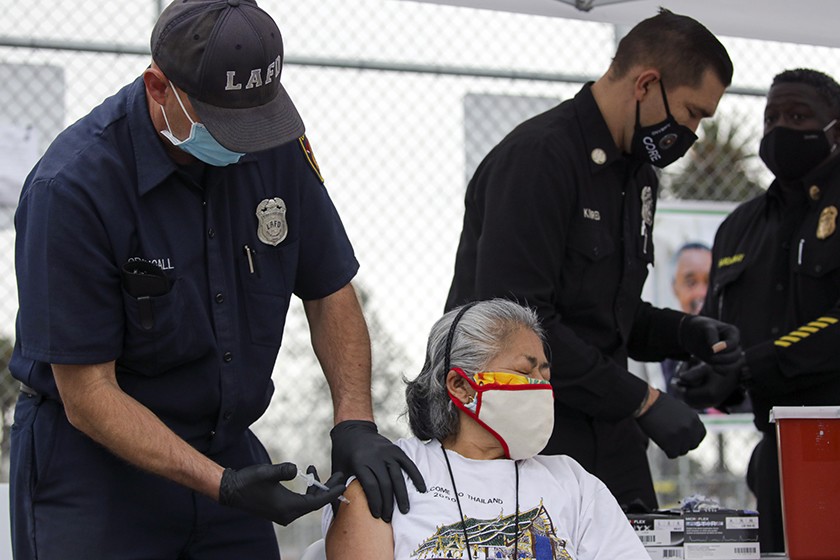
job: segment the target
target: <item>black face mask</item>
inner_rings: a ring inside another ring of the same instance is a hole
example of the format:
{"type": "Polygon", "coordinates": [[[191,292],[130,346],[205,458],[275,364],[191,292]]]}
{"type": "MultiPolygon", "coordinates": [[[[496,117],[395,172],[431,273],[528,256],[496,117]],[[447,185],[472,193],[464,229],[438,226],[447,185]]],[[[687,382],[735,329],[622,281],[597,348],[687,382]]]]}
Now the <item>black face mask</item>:
{"type": "Polygon", "coordinates": [[[825,133],[837,122],[836,118],[821,129],[801,130],[780,126],[774,128],[761,139],[759,155],[768,168],[778,179],[790,181],[800,179],[826,159],[836,147],[831,145],[825,133]]]}
{"type": "Polygon", "coordinates": [[[640,104],[637,100],[635,131],[631,143],[631,155],[640,160],[658,167],[663,168],[681,158],[698,138],[688,127],[678,123],[673,117],[669,108],[663,82],[660,78],[661,93],[667,116],[665,120],[657,124],[641,127],[640,122],[640,104]]]}

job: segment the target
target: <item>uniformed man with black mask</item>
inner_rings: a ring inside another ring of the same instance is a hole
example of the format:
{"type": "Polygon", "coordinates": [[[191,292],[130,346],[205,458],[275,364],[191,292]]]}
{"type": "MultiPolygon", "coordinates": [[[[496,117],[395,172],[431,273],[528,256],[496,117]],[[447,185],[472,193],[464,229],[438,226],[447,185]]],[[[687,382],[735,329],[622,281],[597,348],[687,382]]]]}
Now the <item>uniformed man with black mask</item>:
{"type": "Polygon", "coordinates": [[[713,115],[734,71],[726,49],[705,27],[693,19],[663,10],[635,26],[621,41],[607,73],[558,106],[521,124],[487,155],[467,187],[465,220],[446,309],[474,300],[507,296],[536,309],[545,327],[552,358],[552,381],[555,391],[555,429],[545,453],[570,455],[603,481],[623,505],[639,500],[652,509],[657,503],[646,454],[649,437],[673,459],[698,446],[706,431],[694,409],[649,385],[626,370],[628,356],[643,362],[696,356],[723,370],[738,366],[741,354],[737,329],[713,320],[653,306],[641,300],[641,291],[654,255],[652,231],[658,185],[655,167],[664,167],[680,158],[696,139],[694,132],[702,119],[713,115]]]}
{"type": "Polygon", "coordinates": [[[764,117],[764,133],[758,154],[775,177],[767,192],[739,206],[721,225],[715,237],[709,289],[702,314],[736,325],[740,330],[745,353],[745,368],[722,375],[701,364],[679,376],[686,401],[696,406],[714,406],[731,398],[745,384],[753,403],[756,425],[764,437],[753,452],[747,479],[757,498],[761,551],[784,551],[776,435],[768,419],[770,408],[779,405],[840,405],[840,236],[837,232],[838,208],[840,204],[840,167],[837,147],[840,140],[840,86],[833,78],[812,69],[785,70],[775,77],[768,94],[764,117]]]}

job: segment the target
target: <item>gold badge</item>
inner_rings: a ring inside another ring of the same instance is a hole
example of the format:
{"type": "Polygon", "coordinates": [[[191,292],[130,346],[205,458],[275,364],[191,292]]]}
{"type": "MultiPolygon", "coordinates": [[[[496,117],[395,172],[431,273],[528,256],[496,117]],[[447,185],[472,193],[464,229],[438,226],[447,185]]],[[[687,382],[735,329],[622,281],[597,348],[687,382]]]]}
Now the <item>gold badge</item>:
{"type": "Polygon", "coordinates": [[[820,213],[816,236],[819,239],[826,239],[834,233],[836,228],[836,219],[838,215],[838,209],[832,205],[824,208],[820,213]]]}

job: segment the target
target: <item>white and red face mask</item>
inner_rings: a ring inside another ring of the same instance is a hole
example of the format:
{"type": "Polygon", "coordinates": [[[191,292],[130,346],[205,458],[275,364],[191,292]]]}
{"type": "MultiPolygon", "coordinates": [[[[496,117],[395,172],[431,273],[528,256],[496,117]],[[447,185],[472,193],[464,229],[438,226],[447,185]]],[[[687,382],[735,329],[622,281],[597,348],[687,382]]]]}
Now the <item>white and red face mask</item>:
{"type": "Polygon", "coordinates": [[[476,392],[475,399],[468,404],[464,404],[450,393],[450,398],[457,407],[477,422],[500,442],[507,458],[517,460],[530,458],[538,454],[546,445],[553,431],[554,419],[554,399],[552,387],[548,381],[506,372],[481,372],[474,375],[469,375],[459,368],[451,368],[467,381],[476,392]]]}

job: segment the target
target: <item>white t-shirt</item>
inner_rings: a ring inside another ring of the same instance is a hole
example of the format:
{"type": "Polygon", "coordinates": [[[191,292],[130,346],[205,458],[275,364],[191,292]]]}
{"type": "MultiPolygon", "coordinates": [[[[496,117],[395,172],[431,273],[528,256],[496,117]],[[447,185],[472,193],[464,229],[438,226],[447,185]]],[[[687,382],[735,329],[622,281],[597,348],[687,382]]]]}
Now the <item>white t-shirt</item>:
{"type": "MultiPolygon", "coordinates": [[[[648,560],[649,557],[616,501],[604,484],[568,456],[538,456],[519,462],[519,557],[537,560],[648,560]]],[[[426,443],[412,437],[395,442],[414,461],[424,478],[428,491],[420,494],[404,473],[410,500],[410,512],[404,515],[395,508],[392,522],[396,560],[421,560],[467,558],[463,529],[450,475],[439,442],[433,441],[426,443]]],[[[467,521],[467,533],[473,560],[512,558],[516,521],[516,479],[514,462],[510,460],[473,460],[447,450],[462,509],[467,521]]],[[[323,520],[324,533],[332,521],[332,508],[326,507],[323,520]]]]}

